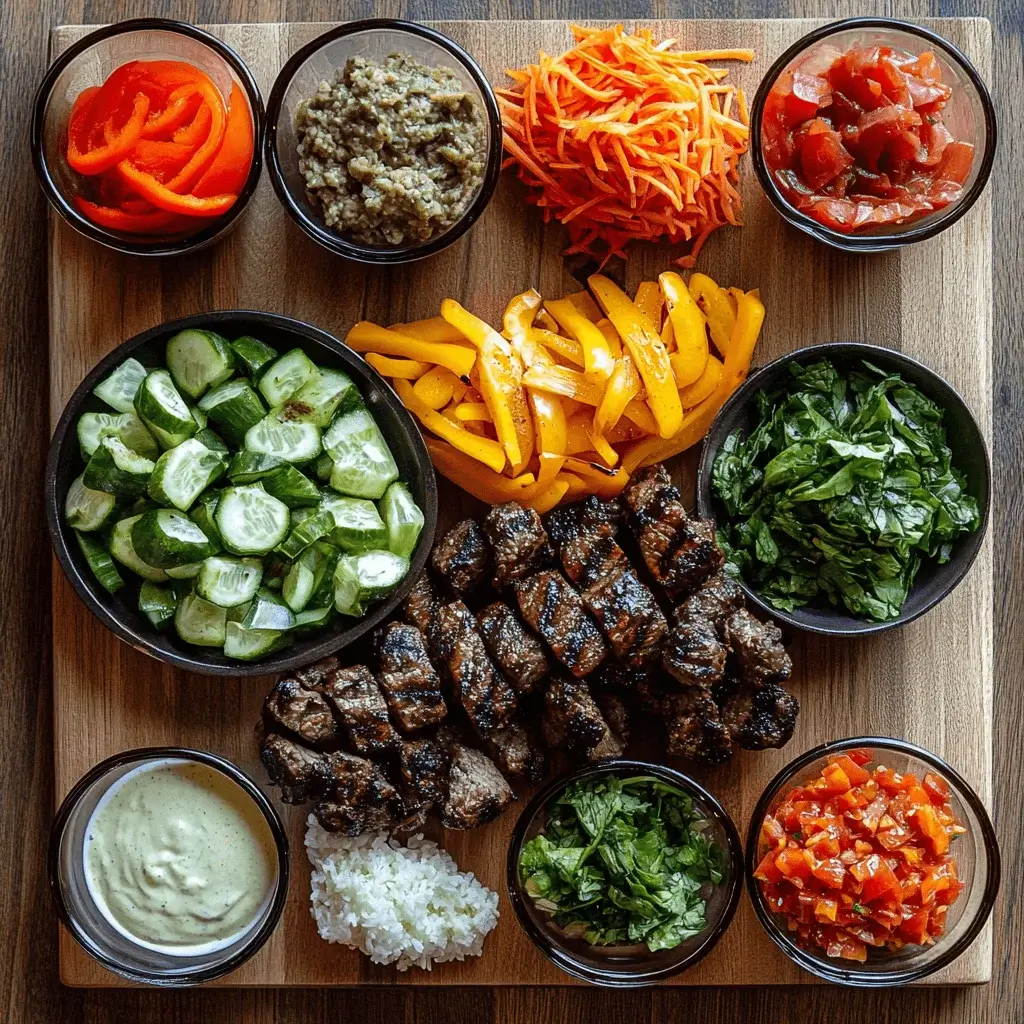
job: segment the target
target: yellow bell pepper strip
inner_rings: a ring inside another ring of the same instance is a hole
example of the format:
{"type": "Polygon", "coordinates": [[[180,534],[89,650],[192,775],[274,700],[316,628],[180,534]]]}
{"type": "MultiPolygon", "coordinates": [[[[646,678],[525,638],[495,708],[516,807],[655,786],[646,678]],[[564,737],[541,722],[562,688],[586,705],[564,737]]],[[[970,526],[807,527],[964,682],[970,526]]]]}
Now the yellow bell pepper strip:
{"type": "Polygon", "coordinates": [[[431,318],[399,324],[392,325],[390,329],[405,334],[423,341],[462,344],[466,344],[467,340],[458,329],[454,327],[439,316],[431,318]]]}
{"type": "Polygon", "coordinates": [[[490,413],[485,403],[467,402],[463,402],[455,408],[455,416],[460,421],[473,421],[492,422],[490,413]]]}
{"type": "Polygon", "coordinates": [[[591,295],[585,289],[577,292],[565,295],[563,298],[573,304],[582,316],[596,323],[601,317],[601,311],[591,295]]]}
{"type": "MultiPolygon", "coordinates": [[[[534,421],[536,451],[560,455],[565,454],[567,441],[567,422],[564,402],[558,398],[539,390],[527,388],[527,395],[534,421]]],[[[536,365],[542,368],[552,366],[553,362],[545,350],[539,349],[536,354],[536,365]]]]}
{"type": "Polygon", "coordinates": [[[630,401],[637,397],[641,388],[640,378],[631,357],[627,354],[616,360],[613,371],[607,382],[601,401],[594,415],[593,422],[594,430],[600,435],[606,435],[618,423],[630,401]]]}
{"type": "Polygon", "coordinates": [[[530,389],[536,389],[575,400],[594,407],[600,403],[604,390],[604,384],[595,382],[589,377],[581,372],[553,364],[546,367],[535,363],[523,376],[523,383],[530,389]]]}
{"type": "Polygon", "coordinates": [[[634,299],[635,304],[648,318],[652,327],[656,332],[661,330],[663,300],[658,283],[654,281],[643,281],[638,287],[634,299]]]}
{"type": "Polygon", "coordinates": [[[431,437],[424,437],[425,443],[435,467],[439,473],[476,498],[492,505],[521,500],[523,494],[529,494],[536,481],[534,473],[525,473],[511,479],[493,471],[450,445],[431,437]]]}
{"type": "Polygon", "coordinates": [[[534,325],[557,334],[560,328],[554,319],[545,309],[541,308],[538,312],[537,317],[534,325]]]}
{"type": "Polygon", "coordinates": [[[658,426],[647,404],[638,398],[630,401],[625,408],[623,416],[638,426],[647,435],[658,436],[658,426]]]}
{"type": "Polygon", "coordinates": [[[569,481],[563,478],[556,478],[543,493],[531,500],[522,503],[539,514],[543,514],[554,508],[562,501],[569,489],[570,485],[569,481]]]}
{"type": "Polygon", "coordinates": [[[622,349],[621,340],[614,326],[607,317],[603,317],[596,321],[596,326],[600,329],[605,338],[614,359],[622,358],[622,349]]]}
{"type": "Polygon", "coordinates": [[[576,366],[584,367],[585,363],[583,346],[576,340],[538,327],[532,327],[530,333],[533,340],[576,366]]]}
{"type": "Polygon", "coordinates": [[[644,437],[644,432],[627,418],[623,417],[615,427],[610,430],[606,436],[606,440],[613,445],[631,443],[644,437]]]}
{"type": "Polygon", "coordinates": [[[455,389],[460,383],[459,378],[445,367],[435,366],[417,380],[413,388],[416,395],[426,404],[436,411],[443,408],[452,401],[455,389]]]}
{"type": "Polygon", "coordinates": [[[431,368],[433,364],[417,360],[397,358],[382,355],[372,352],[368,352],[364,354],[365,361],[384,377],[416,380],[431,368]]]}
{"type": "Polygon", "coordinates": [[[588,428],[591,418],[587,411],[575,414],[566,420],[566,444],[564,452],[567,455],[576,455],[582,452],[590,450],[591,446],[588,428]]]}
{"type": "Polygon", "coordinates": [[[629,479],[629,474],[621,468],[609,469],[597,463],[574,457],[567,457],[565,461],[565,469],[581,478],[588,487],[588,493],[593,493],[604,499],[614,498],[624,489],[629,479]]]}
{"type": "Polygon", "coordinates": [[[394,379],[393,386],[401,401],[420,421],[426,428],[462,452],[488,467],[495,473],[501,473],[505,466],[506,458],[503,446],[496,441],[475,435],[443,414],[429,407],[415,393],[411,384],[403,379],[394,379]]]}
{"type": "Polygon", "coordinates": [[[138,169],[129,160],[122,160],[117,166],[117,173],[128,186],[140,197],[146,200],[158,209],[171,213],[195,217],[211,217],[220,216],[233,206],[237,199],[237,195],[228,193],[200,198],[188,193],[180,194],[161,182],[153,175],[138,169]]]}
{"type": "Polygon", "coordinates": [[[670,354],[676,351],[674,332],[672,321],[670,318],[666,317],[661,330],[661,337],[666,349],[670,354]]]}
{"type": "Polygon", "coordinates": [[[596,273],[589,278],[590,286],[601,306],[617,330],[637,369],[645,387],[647,403],[657,424],[659,434],[665,438],[673,436],[679,428],[682,418],[682,409],[676,384],[663,342],[640,311],[623,291],[608,278],[596,273]]]}
{"type": "Polygon", "coordinates": [[[606,380],[611,374],[614,364],[606,339],[595,323],[585,317],[569,299],[545,301],[545,308],[555,319],[563,330],[581,344],[583,352],[585,372],[601,380],[606,380]]]}
{"type": "Polygon", "coordinates": [[[506,307],[503,316],[503,331],[525,367],[529,367],[533,361],[536,342],[531,335],[533,324],[542,301],[540,294],[533,288],[512,298],[506,307]]]}
{"type": "Polygon", "coordinates": [[[353,325],[346,337],[344,343],[357,352],[370,352],[390,356],[398,356],[443,366],[459,376],[467,376],[476,364],[477,352],[468,346],[433,342],[425,342],[411,336],[364,321],[353,325]]]}
{"type": "Polygon", "coordinates": [[[736,311],[729,299],[728,293],[706,274],[695,273],[689,278],[688,289],[691,295],[706,317],[711,340],[718,352],[724,357],[727,353],[728,344],[736,321],[736,311]]]}
{"type": "Polygon", "coordinates": [[[708,356],[708,344],[705,318],[682,279],[676,272],[664,272],[659,277],[659,283],[666,302],[677,354],[679,358],[673,365],[674,374],[677,387],[684,387],[697,381],[704,372],[708,356]]]}
{"type": "Polygon", "coordinates": [[[594,430],[592,424],[586,428],[590,437],[592,449],[608,467],[615,467],[619,460],[619,455],[611,446],[603,435],[599,434],[594,430]]]}
{"type": "Polygon", "coordinates": [[[143,92],[138,92],[134,98],[132,112],[124,126],[115,130],[112,118],[104,127],[104,145],[84,152],[79,150],[77,133],[70,128],[66,162],[76,171],[84,175],[96,175],[111,169],[130,156],[142,135],[150,108],[150,97],[143,92]]]}
{"type": "Polygon", "coordinates": [[[573,473],[563,472],[559,474],[557,479],[568,484],[568,489],[564,495],[562,500],[567,503],[571,503],[587,497],[591,492],[589,485],[579,476],[573,473]]]}
{"type": "Polygon", "coordinates": [[[701,377],[695,382],[685,387],[680,389],[680,397],[684,410],[688,410],[698,405],[707,398],[716,390],[724,372],[723,363],[713,355],[709,355],[705,370],[701,377]]]}

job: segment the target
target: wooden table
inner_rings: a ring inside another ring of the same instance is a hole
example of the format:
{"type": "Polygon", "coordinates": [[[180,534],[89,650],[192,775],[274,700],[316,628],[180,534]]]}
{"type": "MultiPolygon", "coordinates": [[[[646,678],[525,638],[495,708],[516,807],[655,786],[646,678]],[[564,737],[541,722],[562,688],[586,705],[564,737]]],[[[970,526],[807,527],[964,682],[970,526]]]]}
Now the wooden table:
{"type": "MultiPolygon", "coordinates": [[[[1024,362],[1019,317],[1023,310],[1018,227],[1024,208],[1009,170],[1022,142],[1019,112],[1009,99],[1022,81],[1020,34],[1024,13],[1020,0],[973,4],[957,0],[940,5],[943,15],[986,15],[994,19],[996,96],[1001,115],[1002,141],[994,180],[995,232],[995,436],[996,686],[995,812],[1003,846],[1005,887],[996,914],[996,974],[991,986],[969,990],[921,990],[871,996],[830,989],[710,990],[617,994],[541,989],[528,993],[498,990],[331,992],[264,992],[120,993],[61,990],[56,980],[56,940],[43,868],[45,838],[53,805],[47,571],[49,560],[41,507],[43,457],[47,441],[43,202],[27,169],[27,120],[32,92],[45,66],[47,36],[51,24],[169,13],[166,5],[95,0],[87,5],[66,0],[6,0],[0,7],[0,134],[5,159],[0,164],[0,235],[6,244],[0,259],[0,365],[4,450],[0,494],[8,544],[2,577],[8,599],[0,605],[0,661],[9,693],[0,725],[0,912],[4,924],[0,953],[0,1017],[9,1021],[172,1021],[425,1020],[538,1021],[629,1019],[774,1022],[790,1021],[1013,1022],[1024,1019],[1018,904],[1024,851],[1019,828],[1022,787],[1019,683],[1024,665],[1020,596],[1016,581],[1024,562],[1016,540],[1020,458],[1024,457],[1024,410],[1013,389],[1024,362]]],[[[412,2],[382,5],[224,0],[174,4],[175,15],[195,21],[262,20],[322,20],[382,14],[416,17],[622,17],[820,16],[836,14],[836,6],[822,2],[666,3],[626,0],[614,7],[547,1],[537,5],[513,0],[442,5],[412,2]]],[[[938,6],[912,0],[841,8],[840,13],[894,13],[911,18],[941,13],[938,6]]]]}

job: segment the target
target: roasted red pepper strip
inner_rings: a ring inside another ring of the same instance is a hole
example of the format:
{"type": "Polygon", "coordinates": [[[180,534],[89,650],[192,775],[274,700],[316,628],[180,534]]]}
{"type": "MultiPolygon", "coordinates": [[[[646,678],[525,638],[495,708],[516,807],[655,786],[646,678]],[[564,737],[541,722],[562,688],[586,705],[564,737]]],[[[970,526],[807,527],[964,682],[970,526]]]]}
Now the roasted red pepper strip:
{"type": "Polygon", "coordinates": [[[193,118],[202,100],[201,94],[193,82],[173,90],[167,97],[166,104],[156,115],[149,118],[144,127],[142,134],[144,139],[155,139],[174,131],[193,118]]]}
{"type": "Polygon", "coordinates": [[[73,133],[69,134],[67,158],[69,165],[76,171],[84,175],[95,175],[111,169],[130,154],[141,136],[150,105],[149,97],[141,92],[136,94],[131,115],[126,123],[120,128],[115,127],[111,119],[104,124],[105,145],[82,152],[78,149],[78,140],[73,133]]]}
{"type": "Polygon", "coordinates": [[[89,220],[101,227],[125,233],[150,235],[168,232],[181,220],[174,215],[160,210],[143,213],[134,213],[115,208],[98,205],[80,197],[75,197],[75,204],[89,220]]]}
{"type": "Polygon", "coordinates": [[[254,144],[252,118],[244,92],[236,83],[233,87],[229,103],[226,129],[221,147],[210,166],[192,189],[192,194],[201,197],[232,193],[239,194],[246,183],[253,158],[254,144]]]}
{"type": "Polygon", "coordinates": [[[235,194],[228,194],[201,198],[188,194],[176,193],[153,176],[134,167],[130,161],[124,161],[118,165],[118,172],[122,178],[138,195],[147,200],[160,210],[192,217],[206,217],[217,216],[225,212],[233,205],[237,198],[235,194]]]}
{"type": "Polygon", "coordinates": [[[210,129],[205,139],[180,172],[166,184],[169,191],[182,193],[188,191],[214,160],[224,140],[227,122],[227,114],[222,96],[217,88],[210,83],[201,81],[196,85],[203,98],[203,106],[209,109],[211,116],[210,129]]]}

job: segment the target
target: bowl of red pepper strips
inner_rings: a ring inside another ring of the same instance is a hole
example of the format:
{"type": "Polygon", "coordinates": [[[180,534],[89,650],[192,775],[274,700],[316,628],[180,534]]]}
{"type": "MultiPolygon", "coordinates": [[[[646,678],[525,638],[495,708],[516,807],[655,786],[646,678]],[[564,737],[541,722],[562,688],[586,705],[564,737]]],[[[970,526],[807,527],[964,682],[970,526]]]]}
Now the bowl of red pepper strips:
{"type": "Polygon", "coordinates": [[[823,980],[856,987],[899,986],[924,979],[951,963],[974,942],[991,913],[1000,882],[1000,855],[992,824],[981,798],[957,772],[936,755],[907,741],[863,736],[824,744],[807,752],[786,766],[764,790],[750,822],[746,850],[748,891],[758,917],[773,941],[800,967],[823,980]]]}
{"type": "Polygon", "coordinates": [[[182,22],[153,18],[128,21],[96,30],[65,51],[51,66],[37,92],[31,138],[34,163],[45,194],[56,211],[80,233],[118,251],[140,255],[174,255],[195,251],[221,238],[235,225],[259,183],[264,112],[259,90],[249,69],[232,49],[207,32],[182,22]]]}

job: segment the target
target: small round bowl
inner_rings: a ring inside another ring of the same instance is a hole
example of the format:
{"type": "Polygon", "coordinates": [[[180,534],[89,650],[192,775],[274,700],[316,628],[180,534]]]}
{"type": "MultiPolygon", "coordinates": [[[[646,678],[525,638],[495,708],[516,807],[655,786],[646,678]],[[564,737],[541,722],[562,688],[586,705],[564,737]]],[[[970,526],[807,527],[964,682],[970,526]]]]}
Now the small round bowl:
{"type": "Polygon", "coordinates": [[[719,801],[692,778],[663,765],[636,760],[608,759],[584,767],[550,781],[537,792],[520,815],[509,843],[506,875],[507,893],[520,925],[539,950],[561,970],[574,977],[603,987],[628,988],[649,986],[679,974],[701,961],[710,953],[731,924],[739,899],[743,866],[741,843],[735,825],[719,801]],[[614,774],[627,776],[650,775],[682,789],[692,796],[695,808],[712,824],[708,834],[727,854],[722,883],[712,891],[706,910],[707,926],[704,931],[672,949],[651,953],[645,950],[616,952],[562,938],[550,927],[550,917],[538,908],[522,886],[517,865],[522,847],[545,827],[547,804],[565,788],[576,781],[614,774]]]}
{"type": "Polygon", "coordinates": [[[36,93],[31,131],[31,149],[37,176],[51,206],[65,221],[83,235],[119,252],[145,256],[171,256],[198,251],[223,237],[235,227],[257,187],[262,167],[263,102],[255,79],[241,58],[222,41],[193,25],[162,18],[145,18],[125,21],[93,31],[63,52],[49,68],[36,93]],[[66,163],[67,124],[75,98],[87,87],[101,85],[114,69],[133,60],[179,59],[195,65],[208,74],[228,102],[233,82],[238,84],[245,95],[252,119],[254,138],[253,156],[246,182],[233,206],[218,218],[205,220],[192,232],[149,237],[117,232],[99,227],[78,211],[72,199],[80,192],[83,179],[66,163]]]}
{"type": "Polygon", "coordinates": [[[923,27],[891,18],[860,17],[841,20],[819,28],[798,40],[776,60],[759,84],[750,113],[751,154],[758,181],[772,205],[787,222],[832,247],[852,253],[881,253],[930,238],[957,222],[972,207],[988,183],[996,148],[996,124],[994,108],[988,88],[968,58],[953,44],[923,27]],[[873,231],[851,234],[831,230],[792,206],[777,186],[766,164],[762,148],[762,117],[766,99],[781,74],[825,46],[845,51],[856,45],[884,45],[916,54],[931,49],[941,66],[943,82],[952,87],[952,95],[943,112],[943,121],[957,140],[975,145],[975,159],[959,199],[942,209],[894,226],[883,226],[873,231]]]}
{"type": "Polygon", "coordinates": [[[156,747],[128,751],[103,760],[82,777],[62,802],[51,828],[47,859],[51,894],[62,923],[87,953],[109,970],[133,982],[163,987],[185,987],[207,982],[231,972],[253,956],[273,933],[281,916],[288,894],[289,850],[286,831],[274,807],[252,779],[227,760],[208,752],[174,747],[156,747]],[[175,955],[142,946],[115,929],[93,899],[86,879],[83,856],[86,831],[92,814],[104,794],[123,776],[145,764],[166,760],[197,762],[221,772],[245,793],[262,814],[274,839],[278,868],[272,898],[264,905],[247,931],[228,946],[190,956],[175,955]]]}
{"type": "Polygon", "coordinates": [[[392,265],[412,262],[438,253],[455,242],[479,219],[493,195],[500,175],[502,152],[502,127],[495,94],[482,70],[468,53],[448,37],[428,27],[396,18],[356,20],[325,32],[297,51],[285,64],[274,83],[267,107],[266,159],[271,182],[286,211],[308,236],[335,254],[369,265],[392,265]],[[373,247],[353,242],[324,224],[318,204],[310,201],[299,166],[298,138],[293,121],[299,104],[315,94],[320,83],[328,80],[354,56],[381,59],[394,52],[407,53],[428,66],[451,68],[480,107],[485,123],[486,168],[479,192],[460,220],[441,234],[421,243],[392,247],[373,247]]]}
{"type": "Polygon", "coordinates": [[[953,454],[953,465],[966,475],[966,490],[978,501],[980,515],[979,529],[956,542],[950,560],[941,566],[933,559],[924,559],[899,617],[882,623],[852,616],[842,606],[806,606],[790,612],[777,608],[765,600],[745,580],[738,580],[749,601],[770,617],[797,629],[825,635],[868,635],[911,623],[947,597],[963,580],[981,549],[987,529],[991,497],[989,455],[980,427],[962,397],[947,381],[919,362],[898,351],[862,343],[840,342],[803,348],[784,355],[752,374],[722,407],[703,442],[697,476],[696,501],[700,516],[721,518],[725,515],[711,489],[712,468],[719,449],[729,435],[738,428],[746,435],[757,425],[756,393],[782,387],[791,380],[789,365],[794,362],[804,364],[827,358],[843,371],[867,360],[883,370],[897,373],[944,409],[947,442],[953,454]]]}
{"type": "Polygon", "coordinates": [[[953,962],[973,943],[992,911],[1000,883],[1000,854],[994,829],[984,804],[969,784],[939,756],[908,742],[889,738],[861,737],[826,743],[809,750],[782,769],[764,790],[752,815],[746,845],[746,886],[757,916],[771,939],[793,962],[816,977],[834,983],[863,988],[894,987],[919,982],[953,962]],[[872,765],[881,763],[902,773],[936,772],[949,784],[951,805],[958,820],[968,828],[950,849],[956,858],[958,876],[966,887],[949,908],[944,935],[931,946],[907,946],[897,952],[875,955],[871,950],[865,963],[827,957],[823,951],[796,945],[783,918],[775,916],[766,906],[753,872],[766,851],[760,841],[760,827],[765,815],[782,799],[786,791],[817,776],[831,757],[852,749],[863,749],[872,752],[872,765]]]}
{"type": "Polygon", "coordinates": [[[45,506],[51,542],[59,563],[81,599],[108,629],[135,648],[159,660],[196,673],[237,677],[260,676],[296,668],[341,650],[384,620],[400,604],[427,562],[438,518],[436,480],[430,458],[415,421],[380,375],[342,342],[320,329],[280,315],[255,311],[217,311],[185,317],[154,327],[121,344],[100,361],[79,385],[64,409],[53,434],[46,471],[45,506]],[[113,596],[101,587],[84,559],[73,533],[64,520],[64,504],[69,485],[83,470],[76,432],[77,419],[86,411],[110,411],[92,392],[95,385],[131,355],[147,366],[162,365],[167,340],[182,329],[209,328],[231,339],[251,334],[284,352],[298,346],[317,364],[343,369],[353,379],[392,451],[401,476],[424,514],[424,525],[407,576],[395,591],[360,620],[344,619],[331,628],[301,638],[280,653],[252,663],[227,658],[217,649],[188,646],[171,631],[159,631],[137,610],[134,587],[127,586],[113,596]]]}

